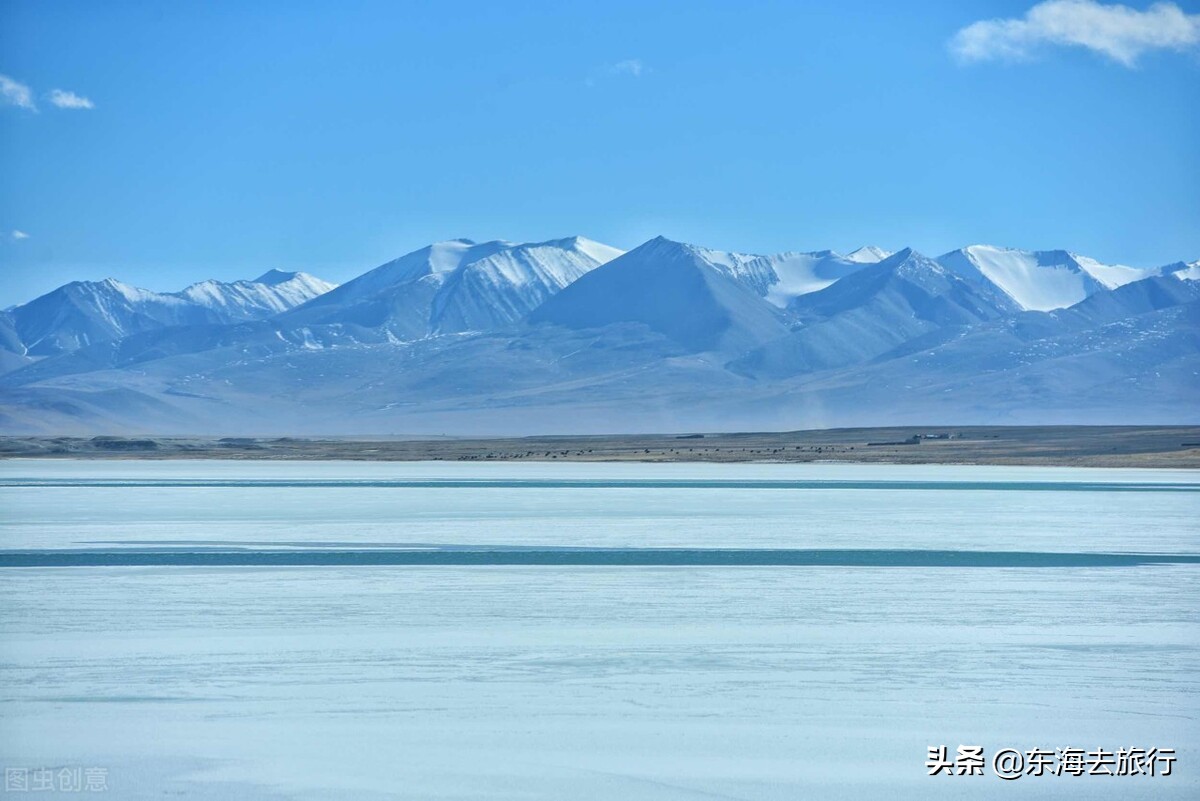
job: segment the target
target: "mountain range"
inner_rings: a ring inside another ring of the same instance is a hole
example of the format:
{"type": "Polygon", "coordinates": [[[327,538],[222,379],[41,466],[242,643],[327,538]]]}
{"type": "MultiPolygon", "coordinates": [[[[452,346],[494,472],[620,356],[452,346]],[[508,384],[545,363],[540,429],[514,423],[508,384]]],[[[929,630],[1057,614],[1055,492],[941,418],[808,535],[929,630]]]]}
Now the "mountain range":
{"type": "Polygon", "coordinates": [[[96,282],[79,281],[67,284],[32,301],[0,313],[0,342],[7,356],[6,367],[75,350],[96,343],[117,340],[134,333],[187,325],[228,323],[265,318],[300,305],[334,289],[334,285],[303,273],[290,273],[271,270],[254,280],[225,283],[211,280],[199,282],[175,293],[159,293],[134,287],[111,278],[96,282]]]}
{"type": "Polygon", "coordinates": [[[202,282],[175,293],[154,293],[115,281],[75,282],[0,313],[0,430],[5,433],[316,434],[525,434],[818,428],[843,425],[1031,423],[1187,423],[1200,419],[1200,261],[1144,270],[1108,264],[1062,250],[1030,251],[974,245],[932,259],[907,247],[894,253],[869,246],[845,255],[827,251],[756,255],[713,250],[658,237],[626,253],[583,237],[535,243],[446,241],[404,255],[337,287],[303,273],[268,272],[253,281],[202,282]]]}

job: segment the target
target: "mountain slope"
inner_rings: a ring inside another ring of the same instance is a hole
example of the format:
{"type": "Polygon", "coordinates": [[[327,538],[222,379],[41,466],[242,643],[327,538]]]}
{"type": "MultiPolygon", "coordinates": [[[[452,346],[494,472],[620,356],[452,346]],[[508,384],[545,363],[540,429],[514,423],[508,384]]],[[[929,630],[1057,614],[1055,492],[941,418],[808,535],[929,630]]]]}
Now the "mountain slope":
{"type": "Polygon", "coordinates": [[[211,280],[195,283],[175,295],[218,313],[222,322],[235,322],[260,319],[294,308],[334,289],[336,285],[302,272],[285,272],[273,269],[252,281],[239,281],[228,283],[211,280]]]}
{"type": "Polygon", "coordinates": [[[1189,263],[1180,262],[1161,269],[1162,274],[1171,276],[1179,280],[1200,281],[1200,260],[1189,263]]]}
{"type": "Polygon", "coordinates": [[[1118,287],[1147,276],[1149,272],[1117,265],[1105,265],[1093,259],[1072,254],[1062,250],[1046,251],[1028,251],[982,245],[974,245],[944,254],[937,261],[969,282],[977,284],[990,283],[1005,292],[1024,310],[1048,311],[1070,306],[1097,292],[1118,287]]]}
{"type": "Polygon", "coordinates": [[[1153,276],[1123,285],[1111,291],[1092,295],[1074,306],[1053,312],[1055,318],[1076,328],[1091,324],[1102,324],[1200,300],[1200,280],[1188,279],[1186,271],[1177,271],[1165,275],[1153,276]]]}
{"type": "Polygon", "coordinates": [[[786,337],[765,344],[730,364],[732,369],[760,378],[773,378],[849,365],[876,358],[910,341],[1019,312],[1019,307],[1003,293],[985,284],[973,284],[911,249],[905,249],[876,264],[863,268],[823,290],[796,299],[790,307],[801,323],[786,337]]]}
{"type": "Polygon", "coordinates": [[[710,351],[738,351],[787,333],[786,320],[748,285],[732,277],[757,257],[720,253],[658,237],[586,275],[538,308],[528,317],[530,324],[551,324],[574,330],[593,329],[625,324],[642,325],[693,352],[710,351]]]}
{"type": "Polygon", "coordinates": [[[797,298],[824,289],[839,280],[880,260],[873,256],[884,252],[874,248],[861,248],[850,256],[842,256],[831,251],[804,253],[791,252],[767,256],[743,257],[744,261],[736,262],[726,268],[732,277],[752,287],[771,304],[782,309],[788,308],[797,298]]]}
{"type": "Polygon", "coordinates": [[[524,333],[432,338],[409,343],[282,352],[257,357],[237,345],[140,364],[136,370],[101,371],[0,392],[0,430],[51,433],[202,433],[226,435],[343,434],[497,434],[780,430],[875,424],[965,424],[1176,423],[1197,421],[1200,392],[1200,303],[1192,302],[1078,330],[1060,327],[1049,314],[1029,312],[962,329],[959,334],[904,356],[767,380],[735,375],[702,354],[689,355],[662,337],[620,327],[576,331],[553,327],[532,327],[524,333]]]}
{"type": "Polygon", "coordinates": [[[875,246],[868,245],[859,248],[844,256],[846,260],[867,264],[876,263],[885,259],[892,255],[895,252],[885,250],[875,246]]]}
{"type": "Polygon", "coordinates": [[[31,359],[15,328],[14,322],[9,312],[3,310],[0,314],[0,374],[6,373],[19,368],[29,363],[31,359]]]}
{"type": "Polygon", "coordinates": [[[111,278],[96,282],[73,282],[6,312],[8,325],[19,344],[20,354],[31,357],[46,357],[68,352],[96,343],[114,341],[133,334],[176,326],[231,323],[264,318],[312,299],[334,286],[306,274],[271,271],[255,281],[222,282],[208,281],[193,285],[178,293],[160,293],[133,287],[111,278]]]}

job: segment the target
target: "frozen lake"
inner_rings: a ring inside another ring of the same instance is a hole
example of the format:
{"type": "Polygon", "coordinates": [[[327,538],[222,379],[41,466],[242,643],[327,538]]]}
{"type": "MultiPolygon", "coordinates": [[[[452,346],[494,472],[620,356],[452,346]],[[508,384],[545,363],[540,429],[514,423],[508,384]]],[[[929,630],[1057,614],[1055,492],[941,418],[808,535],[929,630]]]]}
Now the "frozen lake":
{"type": "Polygon", "coordinates": [[[1195,798],[1200,787],[1200,474],[1182,471],[824,465],[716,465],[12,461],[0,463],[0,758],[6,769],[101,767],[113,798],[730,799],[990,797],[1195,798]],[[990,755],[1002,748],[1175,748],[1172,776],[1029,776],[1006,782],[993,775],[990,755]],[[989,759],[984,776],[926,776],[929,745],[982,745],[989,759]],[[764,563],[707,564],[704,554],[765,552],[764,563]],[[386,564],[415,554],[438,554],[439,564],[386,564]],[[511,554],[549,554],[539,563],[513,564],[511,554]],[[95,566],[47,566],[83,554],[95,566]],[[346,554],[376,554],[362,563],[341,564],[346,554]],[[256,564],[263,553],[298,564],[256,564]],[[658,565],[663,549],[686,555],[658,565]]]}

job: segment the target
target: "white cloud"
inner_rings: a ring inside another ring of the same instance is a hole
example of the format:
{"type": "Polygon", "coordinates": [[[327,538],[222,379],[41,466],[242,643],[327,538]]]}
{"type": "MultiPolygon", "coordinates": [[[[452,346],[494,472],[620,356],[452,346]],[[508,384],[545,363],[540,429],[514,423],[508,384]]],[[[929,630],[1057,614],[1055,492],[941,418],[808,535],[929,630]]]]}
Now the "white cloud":
{"type": "Polygon", "coordinates": [[[1184,50],[1200,44],[1200,14],[1187,14],[1172,2],[1155,3],[1144,11],[1117,4],[1104,4],[1091,0],[1047,0],[1034,6],[1021,19],[995,19],[976,22],[958,31],[949,43],[950,50],[960,59],[968,62],[1003,59],[1018,60],[1032,57],[1038,48],[1046,45],[1079,46],[1099,53],[1127,67],[1134,66],[1138,57],[1146,51],[1158,49],[1184,50]]]}
{"type": "Polygon", "coordinates": [[[17,240],[21,240],[28,239],[30,235],[22,231],[14,229],[10,235],[12,239],[17,240]]]}
{"type": "Polygon", "coordinates": [[[66,109],[94,109],[95,105],[89,98],[82,96],[70,91],[59,89],[52,89],[46,96],[47,100],[53,105],[59,108],[66,109]]]}
{"type": "Polygon", "coordinates": [[[643,62],[639,59],[628,59],[617,62],[609,67],[609,72],[616,75],[628,75],[636,78],[641,76],[645,70],[643,62]]]}
{"type": "Polygon", "coordinates": [[[36,110],[31,90],[28,86],[4,75],[0,75],[0,102],[6,105],[11,105],[31,110],[36,110]]]}

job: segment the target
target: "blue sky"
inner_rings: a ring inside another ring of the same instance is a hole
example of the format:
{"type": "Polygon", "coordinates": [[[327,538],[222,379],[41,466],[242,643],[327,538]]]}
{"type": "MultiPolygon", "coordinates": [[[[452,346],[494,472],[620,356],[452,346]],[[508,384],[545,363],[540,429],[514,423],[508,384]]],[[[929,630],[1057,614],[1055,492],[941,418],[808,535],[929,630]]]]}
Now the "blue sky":
{"type": "Polygon", "coordinates": [[[714,247],[754,252],[910,245],[931,255],[972,242],[1073,250],[1105,261],[1147,266],[1200,257],[1200,28],[1197,3],[1179,3],[1151,18],[1144,2],[1117,13],[1091,2],[1055,2],[1027,17],[1034,2],[534,3],[73,2],[0,0],[0,272],[0,306],[26,300],[67,280],[113,276],[154,289],[173,289],[203,277],[248,278],[275,266],[341,281],[429,241],[455,237],[543,240],[577,233],[627,248],[658,234],[714,247]]]}

